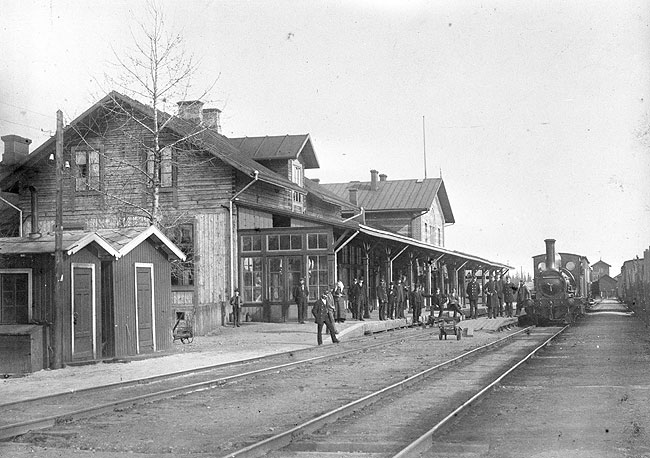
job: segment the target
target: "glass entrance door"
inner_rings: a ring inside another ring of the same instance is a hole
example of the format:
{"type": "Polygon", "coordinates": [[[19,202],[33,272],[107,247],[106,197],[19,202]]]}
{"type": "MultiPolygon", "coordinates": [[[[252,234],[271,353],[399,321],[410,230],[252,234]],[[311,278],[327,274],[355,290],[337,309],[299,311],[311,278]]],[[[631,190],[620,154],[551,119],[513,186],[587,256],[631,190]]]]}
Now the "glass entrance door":
{"type": "Polygon", "coordinates": [[[289,319],[297,317],[297,311],[293,297],[293,288],[298,285],[301,277],[304,276],[303,261],[302,256],[278,256],[267,258],[268,288],[268,295],[270,306],[271,321],[285,321],[289,319]]]}

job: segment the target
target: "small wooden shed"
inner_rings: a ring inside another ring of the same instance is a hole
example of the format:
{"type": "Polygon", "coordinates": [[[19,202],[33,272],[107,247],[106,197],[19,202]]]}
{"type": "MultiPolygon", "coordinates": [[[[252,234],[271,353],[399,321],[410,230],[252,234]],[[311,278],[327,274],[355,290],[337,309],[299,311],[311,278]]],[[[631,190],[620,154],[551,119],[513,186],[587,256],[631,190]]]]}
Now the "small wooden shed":
{"type": "MultiPolygon", "coordinates": [[[[169,348],[172,342],[171,275],[170,259],[184,259],[183,253],[154,226],[147,228],[127,228],[92,232],[70,231],[63,233],[64,271],[62,280],[64,295],[62,353],[64,362],[84,361],[133,355],[169,348]]],[[[38,238],[18,237],[0,238],[0,341],[7,345],[0,345],[0,373],[29,372],[49,367],[53,353],[52,327],[54,319],[54,234],[45,234],[38,238]]]]}

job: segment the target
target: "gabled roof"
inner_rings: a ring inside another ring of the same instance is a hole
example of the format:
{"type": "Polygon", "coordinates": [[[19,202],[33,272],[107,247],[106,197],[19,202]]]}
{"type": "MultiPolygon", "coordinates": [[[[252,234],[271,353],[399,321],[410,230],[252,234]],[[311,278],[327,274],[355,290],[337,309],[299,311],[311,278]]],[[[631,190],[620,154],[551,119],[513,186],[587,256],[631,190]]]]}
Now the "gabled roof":
{"type": "MultiPolygon", "coordinates": [[[[168,255],[185,261],[186,257],[181,250],[154,226],[148,228],[138,227],[114,229],[101,229],[94,232],[82,231],[64,231],[62,247],[64,252],[68,255],[74,254],[92,243],[96,243],[107,253],[117,259],[123,257],[148,238],[152,238],[156,243],[156,247],[166,252],[168,255]]],[[[39,254],[55,252],[55,233],[47,233],[38,238],[20,237],[8,237],[0,238],[0,254],[39,254]]]]}
{"type": "MultiPolygon", "coordinates": [[[[239,171],[253,177],[257,171],[259,180],[273,185],[303,193],[304,189],[289,180],[267,168],[242,153],[233,146],[227,138],[213,130],[168,114],[158,110],[159,123],[178,136],[213,155],[239,171]]],[[[88,109],[64,128],[64,136],[74,134],[76,127],[80,127],[83,121],[96,112],[110,106],[114,110],[118,109],[128,113],[132,110],[153,119],[154,112],[153,108],[120,93],[112,91],[88,109]]],[[[34,150],[18,168],[32,165],[48,156],[54,150],[56,138],[52,137],[34,150]]],[[[11,185],[10,178],[16,171],[16,167],[5,170],[0,170],[0,182],[4,188],[11,185]]]]}
{"type": "Polygon", "coordinates": [[[320,185],[342,198],[349,201],[349,188],[357,188],[357,204],[367,212],[409,211],[414,212],[428,211],[432,206],[436,196],[438,196],[446,223],[455,223],[454,218],[442,178],[393,180],[378,181],[378,190],[372,191],[370,182],[324,183],[320,185]]]}
{"type": "Polygon", "coordinates": [[[612,267],[609,264],[601,260],[600,260],[596,262],[592,265],[592,268],[600,264],[601,265],[607,266],[608,267],[612,267]]]}
{"type": "Polygon", "coordinates": [[[333,193],[323,186],[316,182],[305,177],[304,180],[304,185],[310,195],[314,196],[327,203],[341,207],[343,211],[352,211],[359,212],[359,207],[355,206],[348,201],[339,197],[339,196],[333,193]]]}
{"type": "Polygon", "coordinates": [[[280,136],[246,137],[230,138],[229,140],[234,146],[249,157],[257,161],[284,159],[300,159],[304,165],[304,169],[310,169],[319,168],[319,166],[309,134],[293,135],[286,135],[280,136]]]}

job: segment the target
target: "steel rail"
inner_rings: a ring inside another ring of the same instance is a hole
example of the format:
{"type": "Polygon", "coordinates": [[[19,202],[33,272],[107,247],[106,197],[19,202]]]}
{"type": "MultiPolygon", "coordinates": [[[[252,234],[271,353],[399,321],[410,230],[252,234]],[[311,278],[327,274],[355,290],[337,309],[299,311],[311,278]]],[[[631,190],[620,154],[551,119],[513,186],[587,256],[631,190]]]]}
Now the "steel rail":
{"type": "Polygon", "coordinates": [[[433,447],[433,436],[452,419],[456,417],[473,403],[490,391],[506,377],[520,366],[531,358],[540,350],[548,345],[548,344],[568,328],[568,324],[538,346],[522,359],[511,367],[505,372],[457,408],[429,430],[392,458],[414,458],[422,456],[421,454],[429,450],[433,447]]]}
{"type": "Polygon", "coordinates": [[[534,326],[530,326],[490,343],[481,346],[415,374],[401,381],[365,396],[285,431],[226,455],[222,458],[256,458],[289,445],[292,441],[304,434],[312,433],[328,423],[332,423],[342,417],[346,417],[359,410],[381,400],[384,396],[407,388],[417,383],[439,369],[456,363],[474,354],[494,347],[523,333],[529,333],[534,326]]]}
{"type": "MultiPolygon", "coordinates": [[[[291,368],[298,365],[333,359],[406,340],[416,340],[422,337],[420,333],[415,333],[410,336],[402,336],[374,344],[299,360],[209,380],[157,391],[94,406],[46,417],[0,426],[0,441],[36,430],[45,429],[61,424],[91,417],[121,408],[126,408],[146,402],[151,402],[184,394],[188,394],[222,385],[231,381],[265,373],[291,368]]],[[[168,377],[164,375],[118,383],[69,392],[60,393],[50,396],[39,397],[0,406],[15,405],[22,403],[30,403],[38,400],[53,399],[67,395],[76,395],[116,388],[121,388],[125,385],[135,386],[144,384],[141,380],[145,380],[149,383],[154,379],[158,380],[207,371],[211,369],[217,369],[230,365],[235,366],[242,362],[224,363],[213,366],[205,366],[196,371],[191,370],[174,373],[168,377]]],[[[245,360],[249,362],[274,357],[295,354],[295,350],[245,360]]],[[[296,351],[309,351],[314,349],[310,348],[296,351]]],[[[361,338],[355,340],[361,342],[361,338]]]]}

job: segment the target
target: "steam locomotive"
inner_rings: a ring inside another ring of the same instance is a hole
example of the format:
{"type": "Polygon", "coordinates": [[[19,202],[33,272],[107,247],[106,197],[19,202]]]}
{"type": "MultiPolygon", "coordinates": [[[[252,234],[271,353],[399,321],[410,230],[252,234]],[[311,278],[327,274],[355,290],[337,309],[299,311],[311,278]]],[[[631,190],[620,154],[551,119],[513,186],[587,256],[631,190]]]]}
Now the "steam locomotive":
{"type": "Polygon", "coordinates": [[[585,307],[588,303],[588,299],[590,288],[590,268],[588,259],[584,256],[568,253],[555,253],[555,239],[545,239],[547,253],[533,257],[534,269],[534,299],[526,310],[527,317],[532,323],[542,326],[574,323],[578,316],[584,313],[585,307]]]}

